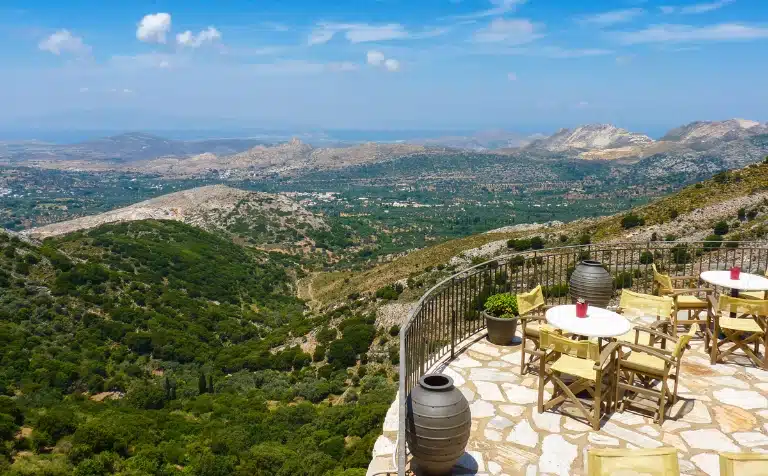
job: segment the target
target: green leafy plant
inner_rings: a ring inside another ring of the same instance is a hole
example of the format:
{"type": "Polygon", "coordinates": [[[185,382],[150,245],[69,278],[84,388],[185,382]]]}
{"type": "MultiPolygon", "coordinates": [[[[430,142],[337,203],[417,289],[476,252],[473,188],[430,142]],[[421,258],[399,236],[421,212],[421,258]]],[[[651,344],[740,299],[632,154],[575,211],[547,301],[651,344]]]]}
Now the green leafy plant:
{"type": "Polygon", "coordinates": [[[500,318],[512,318],[518,315],[518,305],[516,296],[509,293],[501,293],[489,296],[484,305],[485,311],[492,316],[500,318]]]}
{"type": "Polygon", "coordinates": [[[715,224],[714,229],[714,234],[717,235],[721,236],[726,235],[729,231],[729,225],[724,221],[720,221],[715,224]]]}
{"type": "Polygon", "coordinates": [[[704,250],[711,250],[715,249],[720,248],[722,244],[723,238],[721,235],[713,234],[706,237],[704,244],[704,250]]]}
{"type": "Polygon", "coordinates": [[[642,226],[645,224],[645,220],[641,217],[633,213],[629,213],[622,218],[621,222],[623,229],[630,229],[638,226],[642,226]]]}

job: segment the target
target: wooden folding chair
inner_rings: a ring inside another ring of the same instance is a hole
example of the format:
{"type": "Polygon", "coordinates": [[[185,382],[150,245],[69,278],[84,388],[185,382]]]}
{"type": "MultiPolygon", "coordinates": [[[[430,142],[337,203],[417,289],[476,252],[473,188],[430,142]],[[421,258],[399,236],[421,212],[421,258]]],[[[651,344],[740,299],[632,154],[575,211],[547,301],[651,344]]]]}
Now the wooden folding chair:
{"type": "Polygon", "coordinates": [[[641,407],[652,412],[657,423],[663,423],[668,403],[672,404],[676,403],[682,357],[692,337],[695,336],[696,328],[692,326],[688,333],[677,338],[670,335],[663,334],[654,329],[638,327],[635,330],[638,341],[640,332],[644,332],[651,336],[652,340],[661,343],[661,348],[623,342],[618,345],[632,349],[628,355],[619,350],[616,365],[617,382],[615,386],[616,390],[615,400],[619,411],[624,411],[628,402],[627,392],[640,396],[653,399],[653,403],[645,404],[640,400],[632,401],[633,405],[641,407]],[[670,378],[674,380],[674,388],[670,392],[669,383],[670,378]],[[668,342],[674,343],[674,348],[670,350],[666,349],[668,342]],[[660,382],[660,388],[656,388],[660,382]]]}
{"type": "Polygon", "coordinates": [[[672,317],[672,335],[677,336],[677,325],[697,325],[701,328],[706,322],[706,315],[703,319],[700,314],[709,311],[708,297],[713,293],[715,289],[698,287],[699,278],[691,276],[670,276],[659,272],[655,264],[653,264],[654,281],[657,295],[671,297],[674,302],[672,317]],[[679,311],[687,311],[688,319],[679,321],[678,316],[679,311]],[[681,283],[686,287],[675,287],[675,283],[681,283]],[[706,294],[702,299],[701,294],[706,294]]]}
{"type": "Polygon", "coordinates": [[[588,476],[680,476],[677,448],[671,447],[661,447],[663,448],[630,450],[626,449],[588,449],[586,463],[588,476]]]}
{"type": "Polygon", "coordinates": [[[720,471],[720,476],[763,476],[768,475],[768,454],[758,453],[719,453],[720,471]]]}
{"type": "Polygon", "coordinates": [[[717,303],[711,298],[713,310],[709,314],[706,339],[706,345],[710,350],[710,359],[712,364],[722,361],[737,350],[741,349],[759,368],[768,369],[768,333],[766,329],[768,317],[768,300],[744,299],[721,295],[717,303]],[[758,356],[761,344],[763,348],[763,357],[758,356]],[[730,347],[724,348],[729,343],[730,347]],[[751,343],[753,348],[748,348],[751,343]]]}
{"type": "Polygon", "coordinates": [[[522,326],[521,365],[521,374],[524,375],[528,372],[536,361],[538,361],[538,357],[535,351],[539,350],[539,344],[540,330],[544,328],[554,332],[554,328],[545,324],[546,320],[542,312],[546,309],[545,302],[541,284],[531,291],[517,295],[518,309],[522,326]],[[526,348],[528,341],[532,342],[534,346],[533,351],[526,348]]]}
{"type": "Polygon", "coordinates": [[[535,351],[539,356],[538,412],[542,413],[569,400],[595,430],[599,430],[603,409],[610,411],[613,382],[612,369],[617,342],[608,343],[600,353],[598,343],[590,341],[576,341],[564,336],[556,334],[544,328],[540,333],[540,351],[535,351]],[[588,410],[577,396],[582,391],[589,393],[593,400],[592,409],[588,410]],[[544,388],[549,381],[554,383],[554,391],[550,400],[544,403],[544,388]],[[562,379],[563,374],[576,379],[567,385],[562,379]]]}
{"type": "MultiPolygon", "coordinates": [[[[624,289],[621,295],[619,306],[617,310],[618,314],[627,314],[631,313],[656,318],[655,322],[639,326],[642,327],[649,327],[655,330],[662,329],[662,332],[668,333],[672,317],[674,306],[674,302],[672,298],[668,296],[657,296],[639,293],[624,289]]],[[[621,336],[617,337],[617,340],[636,344],[653,345],[655,340],[652,335],[642,332],[635,332],[634,328],[627,333],[621,336]]]]}

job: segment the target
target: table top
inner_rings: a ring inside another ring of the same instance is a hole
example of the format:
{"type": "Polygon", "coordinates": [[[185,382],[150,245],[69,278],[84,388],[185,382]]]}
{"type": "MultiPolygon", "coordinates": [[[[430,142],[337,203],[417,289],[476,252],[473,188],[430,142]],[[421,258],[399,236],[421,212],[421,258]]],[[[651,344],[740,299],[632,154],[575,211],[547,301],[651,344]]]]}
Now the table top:
{"type": "Polygon", "coordinates": [[[713,285],[744,291],[768,291],[768,278],[762,276],[741,272],[739,281],[730,279],[730,270],[714,270],[703,272],[700,274],[701,279],[713,285]]]}
{"type": "Polygon", "coordinates": [[[549,324],[570,333],[587,337],[615,337],[625,334],[631,330],[631,324],[625,317],[610,310],[593,306],[588,307],[587,317],[583,318],[576,317],[576,305],[562,305],[550,308],[546,313],[546,318],[549,324]]]}

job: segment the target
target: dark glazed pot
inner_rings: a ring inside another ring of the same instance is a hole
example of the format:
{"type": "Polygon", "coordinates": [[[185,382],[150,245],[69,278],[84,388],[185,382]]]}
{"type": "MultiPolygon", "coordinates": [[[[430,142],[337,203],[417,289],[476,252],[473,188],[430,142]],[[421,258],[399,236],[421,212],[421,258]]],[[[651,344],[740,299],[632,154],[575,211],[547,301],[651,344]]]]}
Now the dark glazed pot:
{"type": "Polygon", "coordinates": [[[613,292],[613,281],[609,273],[605,270],[600,262],[592,260],[585,260],[578,264],[570,279],[570,293],[571,297],[574,302],[579,298],[583,298],[591,305],[604,308],[608,306],[613,292]]]}
{"type": "Polygon", "coordinates": [[[520,342],[514,338],[519,318],[499,318],[491,315],[486,312],[482,312],[486,321],[488,333],[488,340],[492,343],[498,345],[512,345],[520,342]]]}
{"type": "Polygon", "coordinates": [[[470,435],[471,417],[469,405],[463,394],[455,387],[451,377],[440,374],[427,374],[420,378],[419,385],[412,389],[406,403],[406,439],[414,461],[420,472],[430,475],[446,475],[451,473],[451,469],[464,453],[470,435]]]}

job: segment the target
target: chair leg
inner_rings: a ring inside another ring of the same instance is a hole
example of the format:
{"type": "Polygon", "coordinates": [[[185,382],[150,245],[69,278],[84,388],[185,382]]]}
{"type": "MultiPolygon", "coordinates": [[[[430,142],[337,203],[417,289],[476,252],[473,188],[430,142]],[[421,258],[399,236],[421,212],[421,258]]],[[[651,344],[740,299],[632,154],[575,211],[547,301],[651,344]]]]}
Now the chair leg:
{"type": "Polygon", "coordinates": [[[521,375],[525,375],[526,373],[526,349],[527,339],[525,333],[525,329],[523,328],[522,336],[521,351],[521,375]]]}
{"type": "Polygon", "coordinates": [[[719,327],[715,323],[712,337],[710,353],[710,361],[713,366],[717,361],[717,356],[719,348],[719,327]]]}
{"type": "Polygon", "coordinates": [[[592,426],[595,431],[599,431],[600,427],[600,423],[602,412],[602,376],[599,371],[595,382],[595,386],[594,405],[592,413],[592,426]]]}

